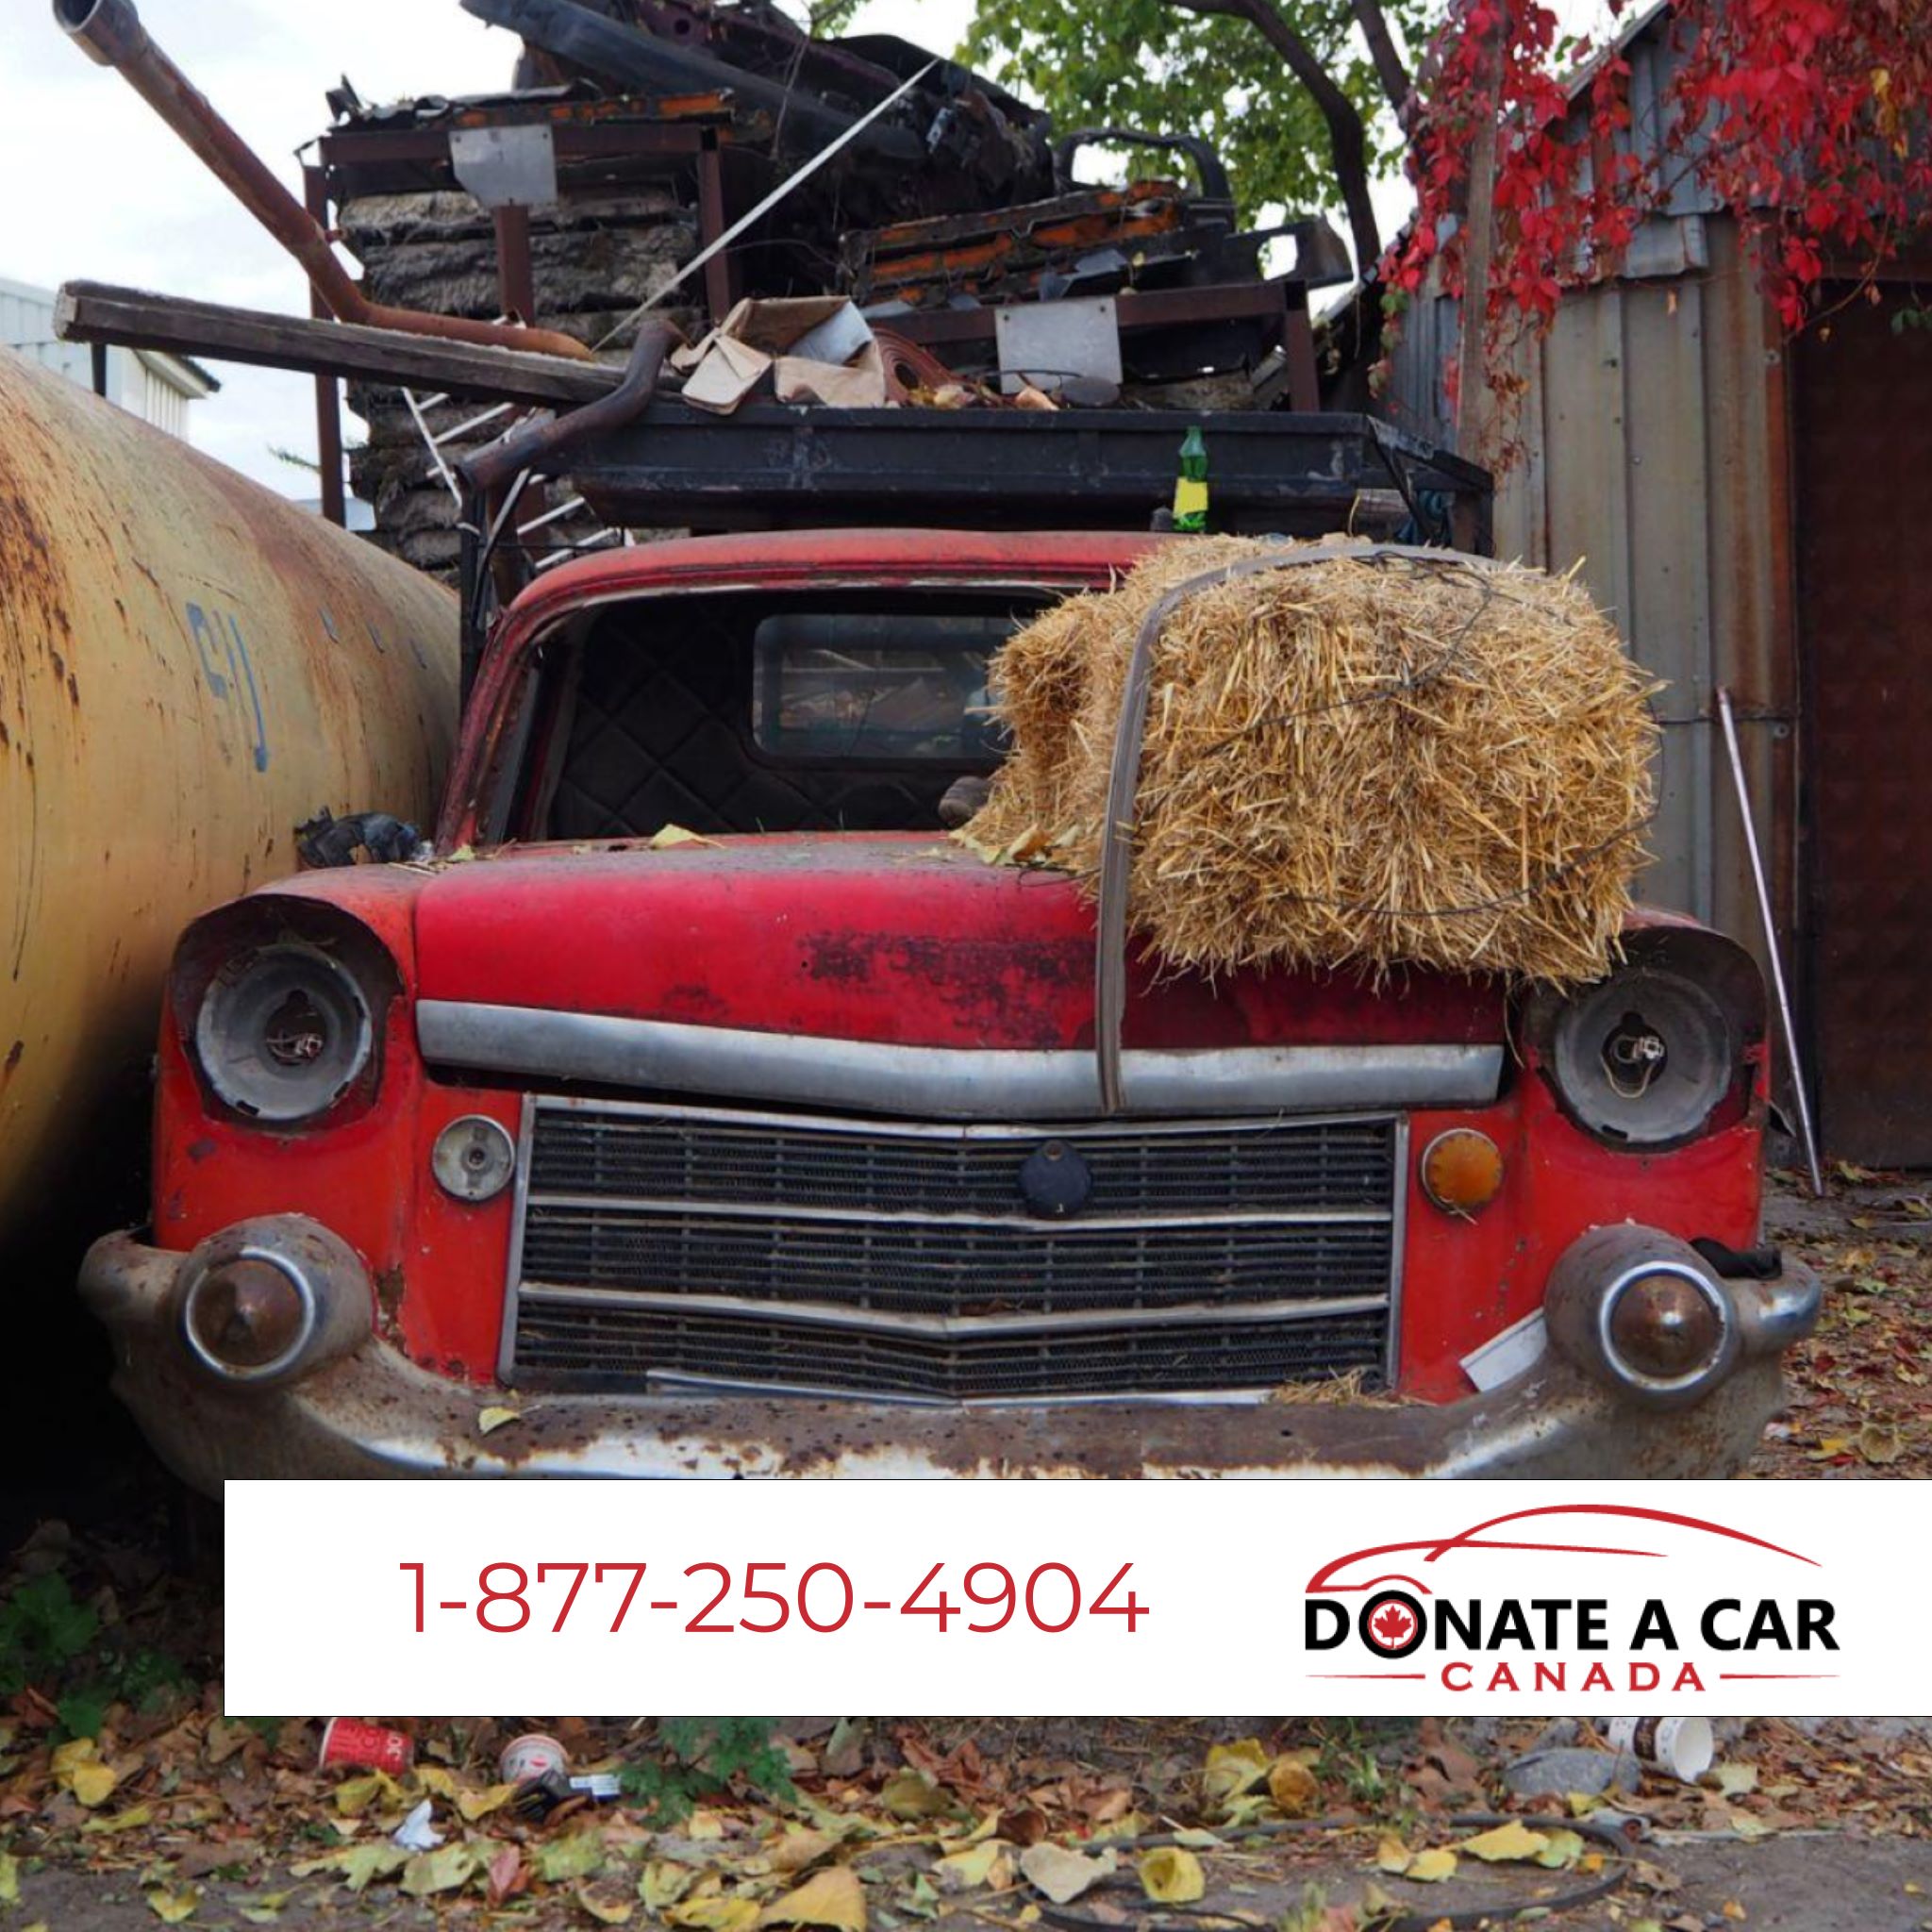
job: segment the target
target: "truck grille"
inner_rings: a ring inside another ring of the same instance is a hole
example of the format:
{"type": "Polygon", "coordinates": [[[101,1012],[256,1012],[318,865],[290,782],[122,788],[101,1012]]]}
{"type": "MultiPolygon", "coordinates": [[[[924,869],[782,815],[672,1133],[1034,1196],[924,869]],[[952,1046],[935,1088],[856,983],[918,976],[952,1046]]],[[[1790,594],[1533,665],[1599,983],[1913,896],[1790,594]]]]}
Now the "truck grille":
{"type": "Polygon", "coordinates": [[[924,1125],[535,1096],[528,1103],[502,1366],[506,1379],[525,1386],[636,1391],[693,1382],[943,1403],[1254,1390],[1357,1371],[1380,1380],[1391,1347],[1401,1123],[1393,1118],[1053,1127],[924,1125]],[[1057,1221],[1030,1213],[1019,1177],[1028,1157],[1054,1141],[1077,1155],[1091,1183],[1076,1212],[1057,1221]]]}

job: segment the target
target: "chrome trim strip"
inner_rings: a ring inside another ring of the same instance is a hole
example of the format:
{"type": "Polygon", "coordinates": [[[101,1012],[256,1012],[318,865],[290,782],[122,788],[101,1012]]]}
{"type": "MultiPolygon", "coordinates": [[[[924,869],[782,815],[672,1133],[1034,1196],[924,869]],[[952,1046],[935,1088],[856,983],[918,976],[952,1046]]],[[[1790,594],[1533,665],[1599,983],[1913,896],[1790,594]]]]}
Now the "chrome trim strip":
{"type": "Polygon", "coordinates": [[[1058,1235],[1174,1230],[1388,1224],[1392,1218],[1389,1209],[1371,1206],[1258,1212],[1206,1210],[1192,1213],[1096,1216],[1080,1213],[1062,1218],[1037,1215],[857,1208],[695,1198],[675,1199],[531,1191],[527,1204],[541,1208],[592,1212],[615,1211],[639,1216],[675,1216],[682,1220],[743,1219],[773,1223],[834,1223],[847,1224],[1008,1229],[1049,1240],[1058,1235]]]}
{"type": "Polygon", "coordinates": [[[504,1307],[496,1377],[505,1386],[514,1386],[518,1307],[525,1239],[532,1148],[538,1102],[534,1095],[524,1095],[515,1152],[514,1187],[511,1236],[508,1247],[504,1307]]]}
{"type": "Polygon", "coordinates": [[[1102,1307],[1094,1310],[969,1316],[923,1315],[819,1304],[666,1291],[584,1289],[525,1281],[521,1299],[536,1306],[620,1308],[674,1315],[724,1317],[752,1324],[774,1320],[862,1333],[893,1334],[941,1341],[1087,1331],[1107,1333],[1162,1327],[1265,1325],[1385,1311],[1389,1303],[1384,1293],[1248,1304],[1196,1303],[1159,1308],[1102,1307]]]}
{"type": "Polygon", "coordinates": [[[1391,1391],[1399,1388],[1410,1151],[1410,1121],[1406,1114],[1397,1119],[1394,1129],[1392,1191],[1391,1213],[1391,1259],[1389,1283],[1387,1344],[1384,1370],[1385,1387],[1391,1391]]]}
{"type": "MultiPolygon", "coordinates": [[[[841,1134],[858,1138],[938,1139],[947,1142],[1017,1141],[1031,1144],[1056,1131],[1054,1122],[1029,1122],[1023,1124],[977,1122],[941,1123],[915,1120],[720,1108],[668,1101],[642,1101],[538,1092],[528,1096],[532,1105],[544,1111],[632,1116],[644,1121],[667,1119],[745,1127],[766,1127],[841,1134]]],[[[1086,1120],[1058,1124],[1085,1142],[1114,1138],[1147,1138],[1151,1131],[1163,1140],[1182,1136],[1276,1133],[1288,1129],[1395,1125],[1401,1117],[1387,1110],[1311,1113],[1277,1113],[1242,1117],[1161,1119],[1158,1123],[1086,1120]]]]}
{"type": "MultiPolygon", "coordinates": [[[[419,1046],[431,1063],[500,1073],[965,1120],[1071,1120],[1101,1111],[1094,1059],[1089,1051],[980,1051],[848,1041],[425,998],[415,1006],[419,1046]]],[[[1190,1050],[1133,1049],[1122,1055],[1123,1111],[1146,1115],[1487,1105],[1498,1095],[1505,1050],[1500,1045],[1287,1046],[1190,1050]]]]}
{"type": "Polygon", "coordinates": [[[946,1398],[871,1391],[859,1399],[849,1390],[808,1384],[764,1383],[651,1369],[644,1379],[653,1391],[668,1394],[704,1394],[799,1397],[849,1403],[858,1400],[887,1407],[956,1411],[965,1409],[1009,1410],[1057,1409],[1126,1404],[1158,1407],[1258,1407],[1271,1403],[1274,1391],[1264,1390],[1090,1393],[1049,1395],[946,1398]]]}

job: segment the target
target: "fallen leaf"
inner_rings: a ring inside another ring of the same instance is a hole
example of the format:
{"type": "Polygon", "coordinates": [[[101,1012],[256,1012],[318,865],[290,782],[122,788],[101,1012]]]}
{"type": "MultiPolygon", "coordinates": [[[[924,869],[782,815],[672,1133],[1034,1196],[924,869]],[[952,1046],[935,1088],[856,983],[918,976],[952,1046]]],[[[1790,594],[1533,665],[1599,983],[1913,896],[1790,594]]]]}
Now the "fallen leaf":
{"type": "Polygon", "coordinates": [[[176,1889],[155,1888],[144,1891],[143,1896],[150,1910],[165,1923],[172,1924],[183,1923],[192,1916],[199,1904],[202,1895],[198,1888],[189,1886],[176,1889]]]}
{"type": "Polygon", "coordinates": [[[764,1845],[763,1852],[774,1873],[788,1874],[801,1870],[825,1856],[835,1848],[838,1840],[826,1832],[807,1829],[789,1828],[764,1845]]]}
{"type": "Polygon", "coordinates": [[[1307,1766],[1292,1757],[1281,1757],[1270,1768],[1267,1774],[1268,1788],[1275,1805],[1286,1818],[1298,1818],[1310,1815],[1319,1804],[1320,1791],[1318,1780],[1307,1766]]]}
{"type": "Polygon", "coordinates": [[[97,1760],[92,1760],[75,1766],[68,1775],[68,1788],[77,1803],[92,1809],[103,1803],[111,1794],[119,1781],[118,1775],[110,1765],[97,1760]]]}
{"type": "Polygon", "coordinates": [[[399,1786],[387,1774],[376,1772],[347,1779],[335,1790],[334,1802],[339,1814],[345,1817],[358,1817],[379,1802],[385,1805],[400,1803],[403,1794],[399,1786]]]}
{"type": "Polygon", "coordinates": [[[490,1904],[501,1904],[524,1889],[527,1882],[520,1848],[514,1844],[503,1845],[490,1859],[486,1875],[487,1894],[490,1904]]]}
{"type": "Polygon", "coordinates": [[[1250,1738],[1229,1744],[1209,1747],[1202,1780],[1204,1796],[1209,1803],[1224,1804],[1258,1784],[1269,1774],[1270,1758],[1258,1740],[1250,1738]]]}
{"type": "Polygon", "coordinates": [[[648,840],[647,843],[650,850],[663,850],[690,844],[715,845],[717,841],[698,834],[679,824],[670,824],[662,827],[648,840]]]}
{"type": "Polygon", "coordinates": [[[605,1849],[601,1836],[596,1831],[580,1831],[542,1844],[536,1852],[532,1862],[538,1876],[551,1883],[593,1877],[602,1870],[605,1860],[605,1849]]]}
{"type": "Polygon", "coordinates": [[[100,1804],[111,1790],[117,1779],[112,1770],[100,1759],[98,1744],[92,1737],[75,1739],[58,1747],[51,1755],[50,1768],[57,1780],[83,1805],[92,1807],[100,1804]]]}
{"type": "Polygon", "coordinates": [[[925,1772],[908,1768],[900,1770],[886,1781],[880,1791],[880,1803],[891,1816],[902,1821],[911,1821],[941,1815],[953,1809],[951,1802],[925,1772]]]}
{"type": "Polygon", "coordinates": [[[203,1740],[203,1752],[210,1765],[218,1766],[244,1749],[254,1733],[242,1723],[230,1723],[217,1716],[208,1723],[203,1740]]]}
{"type": "Polygon", "coordinates": [[[1545,1831],[1545,1850],[1536,1855],[1535,1861],[1541,1868],[1552,1870],[1566,1870],[1578,1864],[1586,1855],[1586,1841],[1580,1835],[1565,1828],[1558,1827],[1545,1831]]]}
{"type": "Polygon", "coordinates": [[[1728,1815],[1728,1822],[1735,1835],[1745,1841],[1754,1841],[1774,1835],[1774,1827],[1756,1816],[1733,1809],[1728,1815]]]}
{"type": "Polygon", "coordinates": [[[638,1897],[653,1911],[660,1913],[682,1899],[690,1890],[696,1874],[688,1867],[668,1859],[654,1859],[646,1862],[640,1874],[637,1885],[638,1897]]]}
{"type": "Polygon", "coordinates": [[[988,1885],[994,1867],[1008,1850],[997,1839],[987,1839],[963,1850],[940,1857],[933,1868],[934,1878],[940,1891],[955,1893],[981,1889],[988,1885]]]}
{"type": "Polygon", "coordinates": [[[1148,1898],[1161,1904],[1193,1904],[1205,1897],[1206,1884],[1203,1868],[1193,1853],[1178,1846],[1151,1849],[1141,1858],[1138,1869],[1142,1889],[1148,1898]]]}
{"type": "Polygon", "coordinates": [[[410,1855],[395,1846],[383,1842],[354,1846],[340,1854],[335,1861],[341,1872],[348,1890],[358,1894],[375,1879],[392,1875],[402,1871],[408,1861],[410,1855]]]}
{"type": "Polygon", "coordinates": [[[615,1925],[628,1924],[634,1914],[634,1903],[630,1900],[603,1898],[584,1888],[579,1888],[575,1896],[576,1904],[592,1918],[602,1924],[615,1925]]]}
{"type": "Polygon", "coordinates": [[[423,1897],[461,1888],[477,1869],[478,1860],[475,1848],[458,1841],[410,1856],[404,1867],[399,1887],[408,1896],[423,1897]]]}
{"type": "Polygon", "coordinates": [[[671,1924],[691,1928],[691,1932],[752,1932],[758,1922],[758,1908],[755,1902],[744,1898],[714,1896],[689,1900],[664,1909],[660,1915],[671,1924]]]}
{"type": "Polygon", "coordinates": [[[1101,1879],[1112,1875],[1118,1868],[1116,1857],[1110,1850],[1090,1857],[1047,1841],[1029,1847],[1020,1858],[1020,1870],[1029,1883],[1058,1906],[1076,1899],[1101,1879]]]}
{"type": "Polygon", "coordinates": [[[1898,1462],[1905,1453],[1905,1443],[1900,1431],[1892,1424],[1868,1421],[1858,1432],[1856,1444],[1859,1456],[1869,1464],[1886,1466],[1898,1462]]]}
{"type": "Polygon", "coordinates": [[[1737,1900],[1728,1900],[1722,1906],[1722,1916],[1734,1922],[1744,1922],[1749,1917],[1746,1908],[1737,1900]]]}
{"type": "Polygon", "coordinates": [[[1376,1855],[1376,1869],[1391,1875],[1406,1874],[1415,1856],[1398,1840],[1391,1837],[1383,1837],[1379,1842],[1376,1855]]]}
{"type": "Polygon", "coordinates": [[[1758,1771],[1755,1764],[1737,1761],[1724,1761],[1714,1766],[1708,1775],[1721,1794],[1726,1798],[1748,1794],[1756,1790],[1758,1782],[1758,1771]]]}
{"type": "Polygon", "coordinates": [[[521,1420],[521,1411],[512,1407],[498,1406],[491,1406],[480,1409],[477,1419],[478,1435],[486,1436],[500,1428],[521,1420]]]}
{"type": "Polygon", "coordinates": [[[1417,1854],[1402,1875],[1416,1882],[1436,1883],[1445,1881],[1455,1874],[1458,1862],[1456,1851],[1444,1848],[1432,1848],[1417,1854]]]}
{"type": "Polygon", "coordinates": [[[1000,1814],[996,1835],[1010,1843],[1024,1847],[1039,1843],[1047,1837],[1050,1827],[1050,1822],[1043,1811],[1034,1805],[1026,1804],[1008,1808],[1000,1814]]]}
{"type": "Polygon", "coordinates": [[[502,1783],[478,1790],[458,1788],[455,1794],[455,1804],[462,1819],[468,1823],[475,1823],[500,1809],[515,1792],[517,1787],[511,1783],[502,1783]]]}
{"type": "Polygon", "coordinates": [[[96,1816],[86,1821],[82,1828],[89,1835],[111,1835],[143,1826],[153,1822],[153,1808],[149,1804],[140,1804],[109,1816],[96,1816]]]}
{"type": "Polygon", "coordinates": [[[17,1858],[10,1853],[0,1851],[0,1905],[13,1905],[19,1902],[19,1878],[17,1858]]]}
{"type": "Polygon", "coordinates": [[[833,1928],[833,1932],[866,1932],[866,1907],[863,1884],[850,1866],[834,1866],[814,1874],[794,1890],[765,1907],[755,1921],[758,1928],[774,1925],[808,1925],[833,1928]]]}
{"type": "Polygon", "coordinates": [[[1540,1833],[1528,1829],[1518,1821],[1512,1821],[1462,1841],[1457,1848],[1459,1852],[1488,1862],[1516,1862],[1540,1859],[1548,1849],[1551,1841],[1540,1833]]]}

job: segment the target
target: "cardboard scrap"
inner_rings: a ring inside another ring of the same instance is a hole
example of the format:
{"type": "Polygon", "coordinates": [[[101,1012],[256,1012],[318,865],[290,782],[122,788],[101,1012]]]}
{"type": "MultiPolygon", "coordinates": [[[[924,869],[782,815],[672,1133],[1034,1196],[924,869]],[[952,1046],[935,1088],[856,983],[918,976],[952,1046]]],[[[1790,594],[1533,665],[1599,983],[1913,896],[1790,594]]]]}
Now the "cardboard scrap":
{"type": "Polygon", "coordinates": [[[741,300],[700,343],[673,353],[673,367],[686,373],[685,402],[716,414],[730,414],[759,390],[769,375],[776,400],[849,408],[883,408],[888,397],[883,358],[870,326],[855,306],[843,296],[741,300]]]}

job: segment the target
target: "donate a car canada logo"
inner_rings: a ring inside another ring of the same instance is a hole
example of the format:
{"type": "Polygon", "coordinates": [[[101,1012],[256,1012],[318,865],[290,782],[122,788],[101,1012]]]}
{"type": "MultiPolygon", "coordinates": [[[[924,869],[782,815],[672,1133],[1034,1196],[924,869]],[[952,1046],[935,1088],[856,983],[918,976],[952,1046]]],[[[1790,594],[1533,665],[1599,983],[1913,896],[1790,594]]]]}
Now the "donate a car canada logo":
{"type": "Polygon", "coordinates": [[[1636,1506],[1574,1504],[1519,1510],[1443,1535],[1358,1549],[1322,1565],[1305,1587],[1304,1641],[1312,1677],[1434,1681],[1448,1690],[1503,1697],[1524,1692],[1674,1693],[1690,1698],[1727,1679],[1822,1679],[1836,1676],[1837,1612],[1816,1560],[1752,1533],[1690,1515],[1636,1506]]]}

